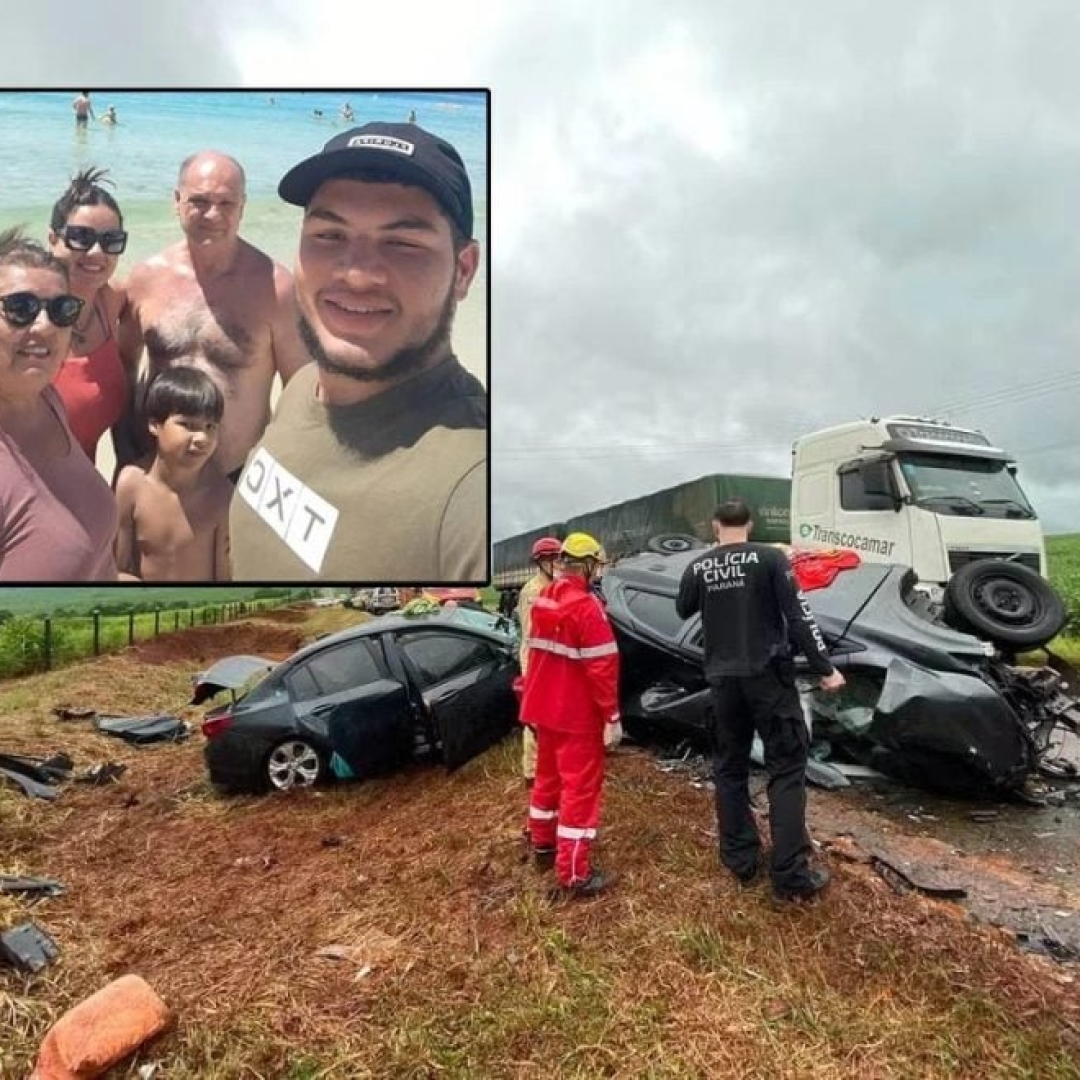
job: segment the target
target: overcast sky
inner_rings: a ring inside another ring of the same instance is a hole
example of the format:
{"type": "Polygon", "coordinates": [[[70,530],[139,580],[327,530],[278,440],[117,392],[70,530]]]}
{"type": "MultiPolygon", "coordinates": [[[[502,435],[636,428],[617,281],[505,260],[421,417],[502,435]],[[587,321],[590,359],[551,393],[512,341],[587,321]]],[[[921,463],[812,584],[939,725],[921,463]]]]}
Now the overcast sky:
{"type": "Polygon", "coordinates": [[[1018,456],[1022,482],[1051,532],[1080,531],[1080,142],[1080,6],[1070,0],[863,0],[688,2],[397,3],[374,15],[359,3],[191,0],[152,6],[129,0],[71,5],[54,0],[8,12],[4,28],[6,85],[168,86],[489,86],[493,93],[491,236],[493,507],[496,538],[713,472],[787,474],[791,440],[801,433],[861,416],[914,411],[978,427],[1018,456]]]}

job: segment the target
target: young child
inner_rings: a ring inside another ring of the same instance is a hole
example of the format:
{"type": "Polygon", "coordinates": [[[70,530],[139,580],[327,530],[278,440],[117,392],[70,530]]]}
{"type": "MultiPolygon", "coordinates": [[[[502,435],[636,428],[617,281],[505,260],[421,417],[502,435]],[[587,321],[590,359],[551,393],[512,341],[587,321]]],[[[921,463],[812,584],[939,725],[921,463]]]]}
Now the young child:
{"type": "Polygon", "coordinates": [[[121,580],[164,581],[219,581],[228,579],[228,511],[233,488],[211,459],[217,444],[218,428],[224,407],[223,393],[205,371],[191,366],[175,366],[161,372],[151,381],[144,404],[149,431],[157,443],[154,459],[122,468],[115,487],[120,519],[115,552],[121,580]]]}

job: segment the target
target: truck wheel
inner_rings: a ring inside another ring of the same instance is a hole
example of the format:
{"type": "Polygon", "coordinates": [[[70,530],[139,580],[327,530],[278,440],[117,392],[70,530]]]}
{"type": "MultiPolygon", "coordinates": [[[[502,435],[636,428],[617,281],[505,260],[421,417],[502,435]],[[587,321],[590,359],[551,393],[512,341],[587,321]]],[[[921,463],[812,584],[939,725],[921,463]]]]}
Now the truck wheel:
{"type": "Polygon", "coordinates": [[[982,559],[963,565],[948,582],[945,593],[945,620],[955,628],[985,636],[995,643],[1012,648],[1037,648],[1047,643],[1061,631],[1067,620],[1065,605],[1049,583],[1034,571],[1020,564],[997,559],[982,559]]]}
{"type": "Polygon", "coordinates": [[[648,551],[666,555],[683,553],[698,548],[702,548],[708,546],[696,537],[685,534],[660,534],[649,539],[645,544],[648,551]]]}

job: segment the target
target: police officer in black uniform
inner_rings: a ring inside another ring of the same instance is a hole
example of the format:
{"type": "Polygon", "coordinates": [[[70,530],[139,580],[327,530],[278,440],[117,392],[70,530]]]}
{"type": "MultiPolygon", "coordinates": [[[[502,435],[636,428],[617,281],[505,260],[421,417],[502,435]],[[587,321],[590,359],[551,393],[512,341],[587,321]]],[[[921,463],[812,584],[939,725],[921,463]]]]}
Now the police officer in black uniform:
{"type": "Polygon", "coordinates": [[[748,540],[752,525],[750,508],[737,496],[718,505],[712,521],[718,544],[692,561],[682,577],[676,605],[682,619],[701,610],[704,635],[704,664],[714,703],[714,779],[721,861],[745,885],[758,874],[761,844],[751,809],[749,794],[750,753],[755,728],[763,742],[767,774],[772,847],[771,874],[774,893],[782,900],[808,899],[827,885],[828,872],[809,863],[811,847],[805,824],[805,776],[809,739],[794,678],[793,647],[807,656],[810,672],[821,676],[820,687],[827,691],[838,691],[846,680],[832,665],[818,627],[800,591],[783,550],[748,540]]]}

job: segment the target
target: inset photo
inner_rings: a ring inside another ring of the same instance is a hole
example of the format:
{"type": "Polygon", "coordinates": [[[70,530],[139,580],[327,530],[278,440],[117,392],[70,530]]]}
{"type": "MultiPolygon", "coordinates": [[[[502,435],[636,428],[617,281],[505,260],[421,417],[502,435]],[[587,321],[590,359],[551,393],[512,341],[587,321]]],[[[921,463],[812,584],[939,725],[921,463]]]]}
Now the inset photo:
{"type": "Polygon", "coordinates": [[[175,90],[0,91],[0,313],[0,582],[313,582],[373,586],[407,583],[485,584],[490,575],[488,213],[490,99],[484,89],[175,90]]]}

